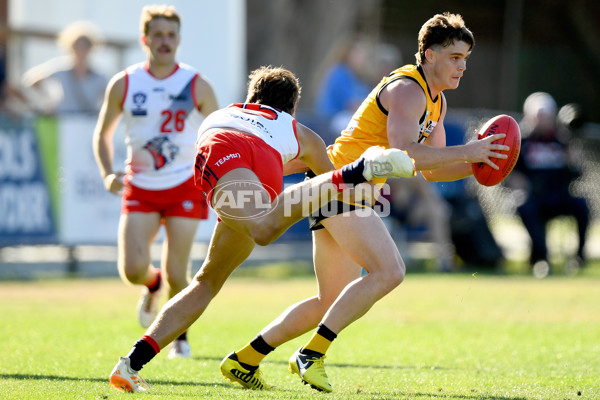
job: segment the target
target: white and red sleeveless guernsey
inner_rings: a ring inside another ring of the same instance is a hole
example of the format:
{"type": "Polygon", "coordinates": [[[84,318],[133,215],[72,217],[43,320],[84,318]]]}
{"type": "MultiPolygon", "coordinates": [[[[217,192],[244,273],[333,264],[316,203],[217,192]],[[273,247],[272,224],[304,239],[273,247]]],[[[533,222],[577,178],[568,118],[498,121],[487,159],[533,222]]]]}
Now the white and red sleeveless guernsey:
{"type": "Polygon", "coordinates": [[[292,115],[265,105],[244,103],[235,103],[225,108],[211,113],[200,126],[198,140],[200,142],[203,134],[208,130],[214,128],[231,128],[260,138],[280,154],[284,164],[298,156],[300,149],[296,133],[296,121],[292,115]]]}
{"type": "Polygon", "coordinates": [[[147,63],[139,63],[126,68],[126,89],[122,106],[125,125],[125,140],[127,147],[126,171],[129,175],[129,182],[138,187],[150,190],[161,190],[178,186],[193,176],[193,167],[196,154],[195,143],[198,129],[202,121],[202,115],[195,105],[193,88],[199,72],[180,62],[172,74],[162,79],[155,78],[147,69],[147,63]]]}

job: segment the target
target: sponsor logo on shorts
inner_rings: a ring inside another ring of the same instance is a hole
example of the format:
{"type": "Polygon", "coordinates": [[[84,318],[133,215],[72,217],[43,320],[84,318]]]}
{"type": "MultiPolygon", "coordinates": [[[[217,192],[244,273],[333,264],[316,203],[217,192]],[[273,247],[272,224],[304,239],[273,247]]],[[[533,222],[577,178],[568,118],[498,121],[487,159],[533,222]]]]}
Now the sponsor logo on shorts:
{"type": "Polygon", "coordinates": [[[222,158],[215,162],[215,166],[219,166],[223,164],[227,161],[231,159],[241,158],[241,154],[239,153],[232,153],[228,155],[223,157],[222,158]]]}
{"type": "Polygon", "coordinates": [[[189,200],[187,200],[182,202],[182,206],[186,211],[190,211],[193,210],[194,206],[193,201],[189,200]]]}
{"type": "Polygon", "coordinates": [[[140,205],[140,202],[136,200],[127,200],[125,203],[126,206],[135,206],[140,205]]]}

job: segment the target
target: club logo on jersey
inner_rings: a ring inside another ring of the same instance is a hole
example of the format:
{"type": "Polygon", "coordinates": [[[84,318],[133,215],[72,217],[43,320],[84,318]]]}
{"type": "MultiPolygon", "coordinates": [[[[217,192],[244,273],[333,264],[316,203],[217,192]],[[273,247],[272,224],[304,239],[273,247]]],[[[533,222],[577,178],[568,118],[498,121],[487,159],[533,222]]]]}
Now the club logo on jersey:
{"type": "Polygon", "coordinates": [[[145,93],[141,92],[137,92],[132,96],[133,104],[134,102],[134,107],[132,111],[132,115],[137,116],[145,116],[147,115],[147,111],[145,107],[146,99],[147,101],[147,96],[145,93]]]}
{"type": "Polygon", "coordinates": [[[179,151],[179,147],[177,145],[170,141],[168,136],[159,136],[147,142],[143,147],[145,149],[149,151],[152,156],[154,164],[154,169],[158,170],[166,166],[166,165],[174,160],[179,151]]]}
{"type": "Polygon", "coordinates": [[[421,123],[420,128],[420,133],[418,141],[419,143],[423,143],[430,135],[433,130],[434,130],[436,125],[437,125],[437,122],[432,120],[426,120],[426,122],[421,123]]]}
{"type": "Polygon", "coordinates": [[[426,125],[423,131],[423,133],[427,135],[428,136],[431,134],[437,124],[438,123],[432,120],[428,120],[426,125]]]}

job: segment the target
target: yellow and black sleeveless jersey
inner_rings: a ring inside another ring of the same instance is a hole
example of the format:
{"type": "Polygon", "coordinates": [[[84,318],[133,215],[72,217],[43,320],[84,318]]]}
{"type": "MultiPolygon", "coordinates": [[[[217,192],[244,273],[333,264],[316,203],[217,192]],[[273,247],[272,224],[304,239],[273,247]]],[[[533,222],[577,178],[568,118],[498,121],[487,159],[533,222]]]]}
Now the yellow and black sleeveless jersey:
{"type": "Polygon", "coordinates": [[[388,111],[384,109],[379,98],[381,92],[388,84],[399,79],[411,79],[420,85],[424,92],[427,100],[426,108],[419,122],[419,143],[423,142],[431,133],[440,119],[443,103],[441,94],[432,99],[421,66],[407,65],[397,69],[382,79],[378,85],[374,88],[355,113],[346,128],[336,140],[334,144],[328,151],[329,157],[336,168],[354,161],[369,147],[377,145],[389,148],[387,132],[387,123],[388,111]]]}

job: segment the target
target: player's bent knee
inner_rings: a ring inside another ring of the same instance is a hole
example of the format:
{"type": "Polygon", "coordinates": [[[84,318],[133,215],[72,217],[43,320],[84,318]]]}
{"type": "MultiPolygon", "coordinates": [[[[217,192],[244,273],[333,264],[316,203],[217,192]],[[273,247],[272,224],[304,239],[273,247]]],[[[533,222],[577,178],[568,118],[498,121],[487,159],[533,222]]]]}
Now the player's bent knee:
{"type": "Polygon", "coordinates": [[[250,232],[255,243],[261,246],[265,246],[269,244],[279,237],[279,233],[277,229],[267,224],[260,224],[260,225],[253,227],[250,232]]]}
{"type": "Polygon", "coordinates": [[[405,277],[405,269],[404,264],[400,263],[393,267],[384,269],[379,271],[377,275],[381,284],[386,292],[390,292],[402,283],[405,277]]]}
{"type": "Polygon", "coordinates": [[[130,283],[135,284],[145,284],[146,282],[148,270],[148,264],[142,266],[138,265],[129,264],[121,267],[122,274],[130,283]]]}
{"type": "Polygon", "coordinates": [[[274,239],[270,236],[266,235],[268,236],[260,236],[254,237],[254,240],[257,245],[262,246],[266,246],[271,243],[272,243],[274,239]]]}
{"type": "Polygon", "coordinates": [[[405,276],[404,269],[402,268],[394,268],[393,270],[389,271],[386,275],[386,282],[388,282],[391,287],[394,288],[401,284],[403,281],[405,276]]]}

